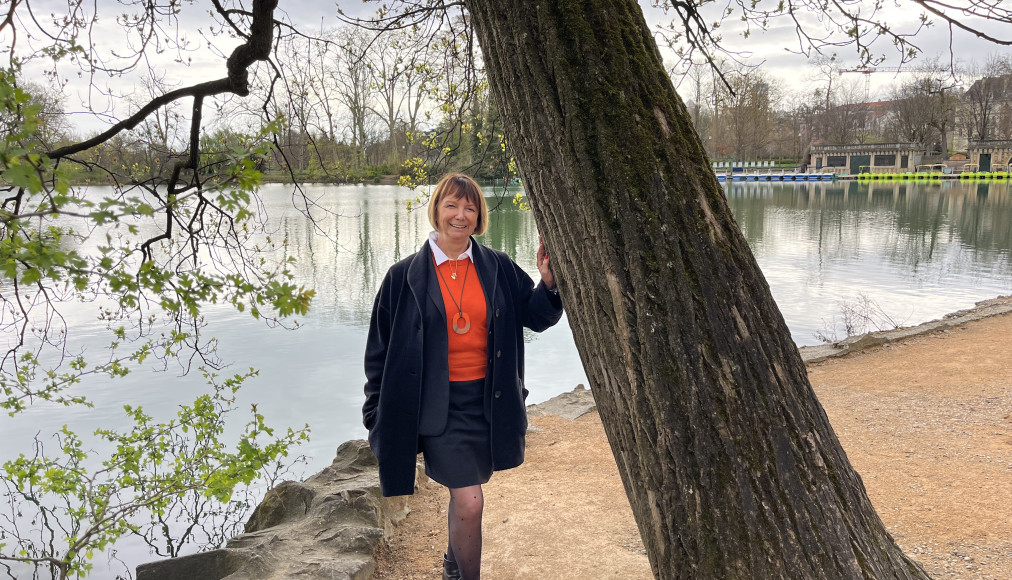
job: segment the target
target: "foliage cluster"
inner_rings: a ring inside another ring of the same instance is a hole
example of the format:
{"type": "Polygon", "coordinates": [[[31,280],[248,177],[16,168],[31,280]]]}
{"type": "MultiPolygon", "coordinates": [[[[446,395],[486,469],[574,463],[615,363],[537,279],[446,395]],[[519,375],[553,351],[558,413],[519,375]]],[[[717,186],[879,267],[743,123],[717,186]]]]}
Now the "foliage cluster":
{"type": "Polygon", "coordinates": [[[208,515],[207,524],[232,532],[248,508],[250,487],[266,483],[285,471],[290,450],[308,438],[308,429],[274,431],[255,407],[232,445],[224,444],[228,418],[236,413],[236,393],[253,371],[218,380],[213,341],[202,337],[204,307],[220,302],[272,322],[307,313],[314,291],[293,284],[289,261],[277,262],[273,253],[286,242],[270,238],[256,193],[261,177],[257,164],[270,153],[273,125],[209,156],[195,171],[192,184],[174,187],[171,173],[152,174],[101,148],[90,158],[53,159],[40,136],[42,106],[18,85],[16,70],[0,71],[0,116],[6,132],[0,144],[0,325],[7,343],[0,364],[0,406],[12,417],[33,409],[91,405],[84,385],[88,376],[122,377],[139,370],[181,363],[184,371],[196,357],[210,389],[180,407],[174,419],[155,418],[136,405],[124,405],[123,428],[103,428],[89,437],[64,426],[50,445],[48,434],[35,439],[34,451],[4,461],[0,475],[6,509],[0,522],[0,565],[22,578],[27,569],[56,578],[87,575],[96,554],[108,551],[124,535],[138,535],[162,553],[176,554],[184,544],[222,541],[221,534],[211,529],[201,538],[194,525],[208,515]],[[110,337],[106,356],[73,349],[67,339],[73,330],[60,312],[79,302],[94,303],[110,337]],[[114,195],[98,196],[70,184],[77,171],[99,172],[114,185],[114,195]]]}

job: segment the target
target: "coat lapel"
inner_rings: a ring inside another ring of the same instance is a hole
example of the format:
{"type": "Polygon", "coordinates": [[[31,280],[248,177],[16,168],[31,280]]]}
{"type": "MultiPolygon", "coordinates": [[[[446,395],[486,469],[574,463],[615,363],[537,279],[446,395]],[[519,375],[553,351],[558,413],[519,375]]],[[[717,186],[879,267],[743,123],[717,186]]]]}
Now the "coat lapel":
{"type": "Polygon", "coordinates": [[[498,268],[497,260],[493,252],[485,248],[472,239],[474,260],[486,301],[486,322],[487,328],[492,329],[495,304],[494,297],[496,295],[498,268]]]}
{"type": "Polygon", "coordinates": [[[408,284],[421,310],[426,297],[432,301],[445,320],[445,309],[441,293],[434,272],[432,253],[427,240],[412,260],[408,272],[408,284]]]}

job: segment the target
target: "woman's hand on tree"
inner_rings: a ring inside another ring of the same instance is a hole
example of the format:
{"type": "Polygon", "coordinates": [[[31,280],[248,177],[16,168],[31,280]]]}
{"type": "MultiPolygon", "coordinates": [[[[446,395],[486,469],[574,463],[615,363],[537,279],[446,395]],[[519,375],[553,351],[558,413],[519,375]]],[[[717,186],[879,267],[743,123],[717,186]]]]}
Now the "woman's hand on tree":
{"type": "Polygon", "coordinates": [[[537,266],[543,281],[547,289],[552,290],[556,289],[556,284],[550,262],[550,257],[546,249],[543,239],[539,235],[539,247],[537,251],[537,266]]]}

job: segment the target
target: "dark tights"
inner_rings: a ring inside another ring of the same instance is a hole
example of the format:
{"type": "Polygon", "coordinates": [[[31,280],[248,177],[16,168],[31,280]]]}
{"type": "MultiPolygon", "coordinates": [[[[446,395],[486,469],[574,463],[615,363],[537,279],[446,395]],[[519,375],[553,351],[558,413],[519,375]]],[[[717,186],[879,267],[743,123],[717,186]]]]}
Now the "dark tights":
{"type": "Polygon", "coordinates": [[[482,541],[481,530],[483,506],[483,493],[480,484],[462,488],[451,488],[448,512],[448,532],[449,538],[447,554],[448,559],[456,562],[460,570],[462,580],[479,580],[480,576],[482,541]]]}

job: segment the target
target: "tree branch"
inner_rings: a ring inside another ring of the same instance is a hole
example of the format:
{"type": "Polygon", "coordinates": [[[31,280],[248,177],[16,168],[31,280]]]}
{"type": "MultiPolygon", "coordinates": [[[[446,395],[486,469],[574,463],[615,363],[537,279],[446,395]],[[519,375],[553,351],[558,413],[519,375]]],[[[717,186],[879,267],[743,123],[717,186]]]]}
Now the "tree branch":
{"type": "Polygon", "coordinates": [[[277,6],[278,0],[254,0],[250,33],[246,42],[235,49],[227,61],[228,77],[199,84],[168,92],[152,100],[136,113],[114,125],[104,132],[90,139],[54,150],[48,156],[53,159],[59,159],[92,148],[109,140],[122,131],[132,129],[157,109],[181,98],[188,97],[201,98],[229,92],[243,97],[249,95],[249,76],[248,67],[257,61],[268,60],[273,37],[273,12],[277,6]]]}
{"type": "Polygon", "coordinates": [[[48,156],[53,159],[58,159],[84,151],[106,142],[122,131],[132,129],[157,109],[180,98],[191,96],[193,97],[214,95],[232,91],[231,83],[229,78],[224,78],[168,92],[154,99],[133,115],[117,123],[104,132],[90,139],[74,144],[59,148],[49,153],[48,156]]]}
{"type": "Polygon", "coordinates": [[[914,3],[942,19],[950,26],[950,39],[952,35],[951,30],[953,26],[995,44],[1006,46],[1012,45],[1012,38],[1002,39],[971,27],[952,16],[945,13],[941,8],[959,11],[965,16],[975,16],[1007,24],[1012,24],[1012,10],[1001,8],[998,4],[990,5],[976,1],[971,2],[971,8],[965,7],[961,8],[932,0],[914,0],[914,3]],[[984,8],[984,14],[977,12],[975,8],[984,8]]]}
{"type": "Polygon", "coordinates": [[[338,19],[343,22],[382,34],[386,32],[408,28],[426,20],[434,13],[445,12],[454,7],[465,8],[464,1],[424,0],[419,2],[414,2],[411,8],[399,11],[390,16],[383,16],[373,19],[351,18],[344,15],[342,11],[338,10],[338,19]]]}
{"type": "Polygon", "coordinates": [[[16,8],[22,0],[12,0],[9,11],[6,17],[0,25],[0,32],[9,27],[10,27],[12,35],[10,50],[10,55],[9,59],[13,61],[15,54],[15,50],[17,43],[17,29],[12,25],[16,8]]]}

